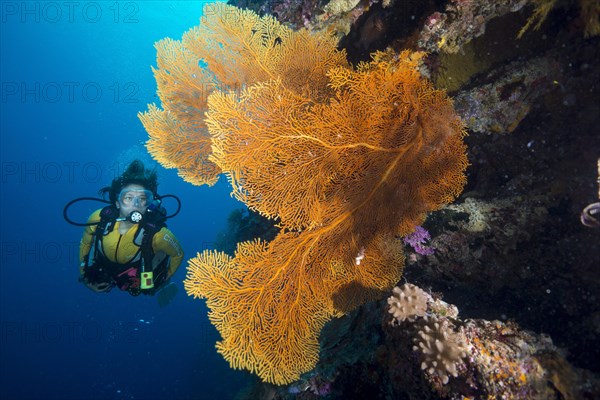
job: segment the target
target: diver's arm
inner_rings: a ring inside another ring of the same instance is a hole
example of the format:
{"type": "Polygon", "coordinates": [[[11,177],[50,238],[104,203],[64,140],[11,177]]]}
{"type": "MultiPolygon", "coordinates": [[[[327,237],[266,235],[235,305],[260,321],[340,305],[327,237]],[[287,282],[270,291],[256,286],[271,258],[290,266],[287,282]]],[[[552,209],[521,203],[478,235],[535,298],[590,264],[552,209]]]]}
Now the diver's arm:
{"type": "MultiPolygon", "coordinates": [[[[97,225],[90,225],[85,227],[84,232],[82,238],[80,242],[79,257],[80,267],[80,274],[83,275],[83,268],[81,265],[86,259],[89,252],[94,239],[94,235],[97,225]]],[[[98,223],[100,220],[100,216],[101,208],[90,215],[88,219],[87,223],[98,223]]]]}
{"type": "Polygon", "coordinates": [[[153,248],[155,252],[161,251],[170,256],[170,260],[169,269],[167,275],[167,280],[175,273],[182,261],[184,256],[183,250],[174,234],[166,228],[163,228],[153,236],[153,248]]]}

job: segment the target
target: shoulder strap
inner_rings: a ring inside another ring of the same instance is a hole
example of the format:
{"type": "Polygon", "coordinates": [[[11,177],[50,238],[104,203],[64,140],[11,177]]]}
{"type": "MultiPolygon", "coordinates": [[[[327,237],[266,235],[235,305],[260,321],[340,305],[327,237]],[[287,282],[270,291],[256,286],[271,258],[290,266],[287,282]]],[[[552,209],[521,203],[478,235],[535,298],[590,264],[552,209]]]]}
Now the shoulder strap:
{"type": "Polygon", "coordinates": [[[141,245],[142,257],[143,261],[142,270],[148,272],[152,271],[152,260],[154,253],[152,246],[152,242],[154,235],[164,227],[166,227],[166,219],[163,217],[167,214],[164,209],[148,210],[144,216],[144,221],[142,224],[143,233],[141,245]]]}
{"type": "Polygon", "coordinates": [[[118,215],[118,211],[114,205],[110,205],[103,208],[100,213],[100,220],[94,233],[94,238],[92,245],[88,254],[86,266],[90,267],[94,265],[97,260],[103,236],[111,232],[114,227],[116,219],[118,215]]]}
{"type": "Polygon", "coordinates": [[[152,224],[144,224],[142,228],[143,229],[143,233],[141,245],[142,261],[142,272],[152,272],[152,260],[154,256],[154,252],[152,242],[154,235],[161,229],[152,224]]]}
{"type": "Polygon", "coordinates": [[[143,228],[144,228],[141,247],[141,264],[140,273],[147,272],[153,272],[154,288],[143,291],[146,294],[154,294],[162,285],[165,281],[167,274],[167,265],[168,267],[170,257],[167,257],[154,268],[154,259],[155,255],[152,243],[154,236],[163,228],[152,224],[145,224],[143,228]]]}

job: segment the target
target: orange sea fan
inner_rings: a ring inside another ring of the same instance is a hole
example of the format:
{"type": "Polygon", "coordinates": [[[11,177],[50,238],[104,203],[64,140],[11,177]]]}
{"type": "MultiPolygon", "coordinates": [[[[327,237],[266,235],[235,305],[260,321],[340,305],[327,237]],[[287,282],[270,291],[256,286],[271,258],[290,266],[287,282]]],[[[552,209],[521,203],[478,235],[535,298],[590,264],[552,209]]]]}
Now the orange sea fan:
{"type": "Polygon", "coordinates": [[[217,344],[217,349],[233,367],[248,369],[270,383],[284,384],[300,378],[300,374],[313,368],[318,359],[318,337],[321,329],[328,320],[367,301],[377,299],[396,283],[402,269],[402,249],[393,238],[375,237],[365,247],[359,248],[355,238],[350,233],[350,220],[333,228],[325,228],[299,233],[281,233],[270,243],[256,241],[239,244],[234,259],[222,253],[207,251],[191,260],[184,285],[188,294],[205,299],[210,310],[209,318],[219,331],[223,339],[217,344]],[[348,254],[365,254],[359,262],[348,254]]]}
{"type": "Polygon", "coordinates": [[[337,38],[327,32],[311,33],[306,30],[294,31],[278,22],[272,15],[259,16],[250,10],[244,10],[221,3],[206,5],[200,25],[185,33],[182,41],[184,46],[196,55],[196,59],[202,61],[214,75],[222,91],[243,89],[247,85],[278,79],[282,79],[287,86],[299,93],[310,90],[314,97],[318,97],[315,93],[324,91],[328,92],[325,74],[330,68],[337,66],[348,66],[344,52],[336,49],[337,38]]]}
{"type": "Polygon", "coordinates": [[[280,217],[282,227],[296,230],[322,226],[350,209],[373,216],[360,221],[380,228],[392,224],[389,231],[402,236],[409,234],[416,225],[422,222],[426,212],[437,209],[458,195],[465,183],[464,171],[467,164],[463,139],[465,132],[445,92],[437,90],[416,71],[416,65],[407,52],[396,62],[385,61],[380,54],[371,63],[362,65],[357,71],[343,67],[332,68],[328,74],[334,91],[328,102],[316,102],[289,89],[279,80],[252,86],[238,97],[231,94],[215,93],[210,97],[206,122],[213,138],[213,154],[210,158],[229,176],[236,197],[267,217],[280,217]],[[360,205],[367,201],[390,207],[383,212],[380,207],[367,208],[360,205]]]}
{"type": "Polygon", "coordinates": [[[151,155],[166,168],[177,168],[180,176],[187,182],[197,185],[207,184],[212,185],[217,181],[221,171],[216,165],[208,160],[211,149],[211,140],[207,133],[206,128],[196,129],[189,129],[190,125],[184,123],[167,110],[161,110],[150,104],[148,111],[139,116],[150,138],[147,142],[146,146],[151,155]]]}
{"type": "Polygon", "coordinates": [[[325,322],[383,294],[400,279],[403,262],[401,247],[395,237],[407,235],[424,220],[426,213],[452,201],[462,190],[466,165],[464,129],[445,93],[435,89],[417,73],[415,55],[405,53],[395,58],[383,53],[374,54],[373,61],[352,69],[330,34],[291,31],[274,20],[219,3],[211,6],[201,25],[185,34],[182,42],[167,41],[160,52],[163,59],[155,73],[164,111],[152,106],[141,118],[152,137],[148,146],[161,163],[190,172],[196,182],[215,178],[192,175],[194,161],[216,166],[210,173],[224,172],[232,183],[234,195],[262,215],[279,219],[282,232],[270,243],[255,241],[238,245],[234,258],[218,252],[204,252],[191,260],[184,284],[189,295],[206,299],[210,311],[209,318],[223,336],[216,349],[236,368],[248,369],[267,381],[278,384],[289,383],[314,366],[318,358],[318,335],[325,322]],[[206,103],[198,95],[198,75],[212,84],[206,103]],[[195,67],[205,64],[201,76],[195,67]]]}
{"type": "Polygon", "coordinates": [[[224,337],[217,347],[232,366],[250,369],[266,381],[278,384],[289,383],[313,367],[318,357],[318,335],[324,323],[332,317],[348,311],[392,287],[400,277],[402,266],[401,249],[393,238],[406,235],[423,221],[427,212],[437,209],[460,193],[465,182],[464,173],[467,163],[463,141],[464,129],[445,93],[435,89],[416,72],[416,61],[407,53],[392,61],[378,53],[371,63],[361,65],[356,71],[346,67],[333,67],[327,74],[332,92],[328,102],[318,102],[287,87],[282,79],[256,84],[243,91],[240,96],[215,91],[208,99],[207,125],[213,139],[212,160],[229,176],[235,196],[265,216],[279,218],[284,231],[270,244],[256,242],[241,245],[233,258],[214,260],[214,253],[205,253],[192,260],[185,283],[189,293],[207,300],[211,320],[224,337]]]}
{"type": "Polygon", "coordinates": [[[330,94],[326,73],[331,67],[348,66],[344,52],[335,48],[335,38],[327,33],[311,34],[307,31],[295,32],[282,25],[272,16],[260,17],[251,11],[238,9],[223,3],[206,4],[201,24],[185,33],[181,41],[164,39],[156,43],[158,68],[153,69],[163,110],[153,105],[149,105],[149,111],[138,114],[150,137],[147,146],[150,153],[159,163],[168,168],[177,168],[180,176],[190,183],[212,185],[217,181],[220,170],[209,160],[210,150],[210,138],[204,123],[204,114],[207,109],[206,99],[215,90],[237,93],[248,85],[279,78],[283,79],[287,87],[298,93],[317,99],[327,98],[330,94]]]}
{"type": "Polygon", "coordinates": [[[146,113],[140,113],[139,117],[150,137],[146,145],[151,155],[166,168],[178,168],[178,174],[186,181],[196,185],[216,183],[221,172],[219,168],[207,159],[211,148],[211,141],[204,122],[207,96],[216,86],[211,74],[199,67],[197,58],[179,42],[169,39],[163,39],[156,44],[158,69],[153,69],[158,87],[158,94],[164,107],[164,111],[152,104],[146,113]]]}

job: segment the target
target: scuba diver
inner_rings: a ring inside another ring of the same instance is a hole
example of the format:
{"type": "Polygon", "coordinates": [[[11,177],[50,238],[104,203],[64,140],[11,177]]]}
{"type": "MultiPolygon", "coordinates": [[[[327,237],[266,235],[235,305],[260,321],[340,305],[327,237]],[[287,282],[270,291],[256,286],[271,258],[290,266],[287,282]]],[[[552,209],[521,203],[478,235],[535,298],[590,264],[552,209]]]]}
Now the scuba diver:
{"type": "Polygon", "coordinates": [[[172,195],[159,196],[157,192],[157,175],[155,170],[149,172],[140,160],[134,160],[120,177],[113,179],[111,185],[100,190],[99,195],[109,195],[109,205],[92,213],[86,224],[76,223],[68,219],[66,212],[69,206],[75,202],[83,200],[96,200],[108,202],[100,199],[82,198],[71,201],[64,209],[64,216],[68,223],[80,226],[86,226],[80,245],[79,257],[80,265],[80,281],[87,287],[95,292],[108,292],[116,286],[120,289],[136,296],[142,293],[152,295],[165,288],[183,260],[184,253],[178,241],[172,232],[166,228],[166,219],[173,217],[178,211],[169,217],[161,203],[162,198],[171,197],[176,199],[180,207],[179,199],[172,195]]]}

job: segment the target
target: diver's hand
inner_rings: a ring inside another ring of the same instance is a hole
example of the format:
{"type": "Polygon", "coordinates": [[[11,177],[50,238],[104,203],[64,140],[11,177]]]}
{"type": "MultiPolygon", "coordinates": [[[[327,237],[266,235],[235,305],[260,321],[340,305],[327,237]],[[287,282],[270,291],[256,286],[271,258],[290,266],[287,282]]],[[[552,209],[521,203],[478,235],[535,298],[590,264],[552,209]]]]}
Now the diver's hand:
{"type": "Polygon", "coordinates": [[[109,283],[104,282],[100,283],[91,283],[84,281],[85,286],[89,288],[91,290],[97,293],[106,292],[110,291],[112,289],[113,285],[109,283]]]}

